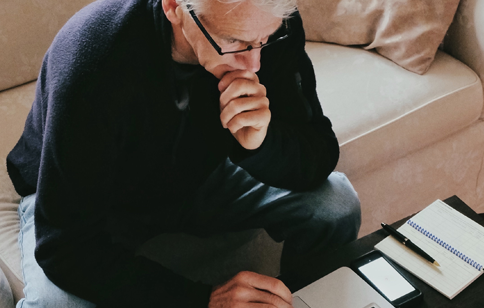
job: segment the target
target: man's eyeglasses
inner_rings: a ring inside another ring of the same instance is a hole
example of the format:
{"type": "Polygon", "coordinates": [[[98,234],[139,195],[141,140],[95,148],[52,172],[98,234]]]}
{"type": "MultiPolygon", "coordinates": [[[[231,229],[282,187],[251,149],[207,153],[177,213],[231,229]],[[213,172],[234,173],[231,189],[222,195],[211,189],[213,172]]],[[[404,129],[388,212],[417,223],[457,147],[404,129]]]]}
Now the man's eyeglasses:
{"type": "Polygon", "coordinates": [[[286,39],[290,34],[290,29],[289,24],[285,19],[282,25],[275,33],[271,35],[266,43],[261,43],[257,46],[249,45],[244,49],[237,50],[231,51],[222,51],[222,49],[213,39],[207,31],[203,26],[193,10],[189,4],[187,7],[191,16],[199,28],[205,36],[210,43],[212,45],[219,55],[239,53],[256,49],[260,49],[280,41],[286,39]]]}

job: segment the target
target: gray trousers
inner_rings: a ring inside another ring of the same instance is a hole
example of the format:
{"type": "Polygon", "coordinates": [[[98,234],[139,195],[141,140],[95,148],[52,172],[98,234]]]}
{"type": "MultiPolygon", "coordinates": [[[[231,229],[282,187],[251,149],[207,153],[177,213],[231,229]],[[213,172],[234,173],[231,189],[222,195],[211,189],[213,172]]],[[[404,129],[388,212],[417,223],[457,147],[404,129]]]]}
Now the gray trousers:
{"type": "Polygon", "coordinates": [[[277,242],[284,241],[284,246],[281,262],[282,271],[291,267],[308,255],[329,250],[356,239],[361,222],[361,215],[358,197],[352,186],[344,174],[336,172],[332,173],[327,181],[312,191],[296,192],[285,189],[276,188],[263,184],[252,177],[243,169],[233,164],[227,159],[209,178],[200,190],[193,207],[184,218],[183,232],[200,236],[211,236],[215,234],[260,228],[265,230],[277,242]]]}

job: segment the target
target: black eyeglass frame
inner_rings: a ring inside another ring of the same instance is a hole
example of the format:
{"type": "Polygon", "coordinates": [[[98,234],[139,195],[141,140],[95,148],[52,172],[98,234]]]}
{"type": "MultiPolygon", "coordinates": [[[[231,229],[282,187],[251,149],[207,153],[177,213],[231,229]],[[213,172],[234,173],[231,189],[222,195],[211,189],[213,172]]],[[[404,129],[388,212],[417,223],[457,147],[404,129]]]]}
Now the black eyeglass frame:
{"type": "Polygon", "coordinates": [[[286,29],[286,34],[278,38],[273,41],[268,41],[268,42],[255,47],[251,45],[244,49],[240,50],[224,52],[223,53],[222,49],[213,39],[201,23],[191,6],[187,4],[187,8],[191,16],[197,25],[204,35],[220,56],[227,54],[231,54],[244,52],[253,50],[254,49],[261,49],[268,46],[285,39],[289,37],[290,33],[290,28],[289,23],[284,19],[283,23],[286,29]]]}

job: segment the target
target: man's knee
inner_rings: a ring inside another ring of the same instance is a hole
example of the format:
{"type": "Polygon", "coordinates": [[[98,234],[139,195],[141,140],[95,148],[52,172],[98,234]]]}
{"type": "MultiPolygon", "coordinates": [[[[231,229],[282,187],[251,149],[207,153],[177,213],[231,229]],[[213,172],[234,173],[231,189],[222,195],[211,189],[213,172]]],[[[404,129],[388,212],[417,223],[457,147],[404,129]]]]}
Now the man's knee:
{"type": "Polygon", "coordinates": [[[315,206],[316,211],[321,213],[321,215],[330,219],[334,218],[351,216],[360,217],[360,202],[357,193],[348,179],[343,173],[337,172],[333,172],[326,181],[311,193],[312,204],[315,206]]]}
{"type": "Polygon", "coordinates": [[[333,233],[337,238],[344,234],[345,241],[356,239],[361,223],[361,215],[360,202],[357,194],[350,182],[343,173],[333,172],[323,184],[311,193],[309,202],[312,213],[312,224],[317,228],[324,226],[325,231],[333,233]]]}
{"type": "Polygon", "coordinates": [[[280,271],[285,271],[289,269],[300,261],[302,255],[311,255],[315,253],[319,253],[333,249],[356,239],[361,222],[361,216],[360,203],[356,192],[351,184],[343,173],[333,172],[325,182],[317,188],[309,192],[298,194],[299,200],[296,215],[299,218],[296,223],[291,226],[293,232],[286,237],[281,265],[284,268],[280,271]]]}

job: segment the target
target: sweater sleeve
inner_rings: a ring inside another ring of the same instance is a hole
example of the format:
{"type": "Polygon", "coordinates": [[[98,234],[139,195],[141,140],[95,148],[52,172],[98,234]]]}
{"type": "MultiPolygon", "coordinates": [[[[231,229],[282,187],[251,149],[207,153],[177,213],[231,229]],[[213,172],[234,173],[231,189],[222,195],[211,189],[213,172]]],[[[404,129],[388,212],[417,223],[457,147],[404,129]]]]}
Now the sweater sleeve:
{"type": "MultiPolygon", "coordinates": [[[[122,122],[117,105],[121,100],[122,92],[116,76],[103,74],[104,57],[123,22],[122,17],[135,15],[136,11],[146,9],[132,7],[134,2],[142,3],[142,1],[106,1],[98,2],[77,14],[62,30],[45,56],[38,82],[35,102],[22,138],[14,152],[27,151],[32,140],[41,141],[39,171],[36,186],[37,199],[35,212],[36,238],[37,242],[35,256],[47,277],[59,287],[101,307],[202,307],[207,305],[211,290],[211,286],[193,282],[144,257],[136,256],[135,252],[113,242],[106,228],[108,214],[113,206],[115,188],[113,177],[120,174],[119,165],[119,140],[122,136],[122,122]],[[89,20],[97,14],[104,14],[98,23],[89,20]]],[[[135,28],[136,24],[130,16],[131,26],[135,28]]]]}
{"type": "Polygon", "coordinates": [[[316,81],[312,64],[304,49],[305,39],[300,16],[296,12],[290,19],[292,30],[291,36],[283,42],[274,44],[266,49],[262,55],[262,66],[259,76],[262,84],[266,85],[272,116],[265,140],[257,150],[249,151],[236,144],[230,156],[231,160],[246,170],[254,177],[267,184],[278,187],[297,190],[305,190],[313,188],[326,179],[336,166],[339,156],[339,146],[330,121],[323,113],[316,91],[316,81]]]}

